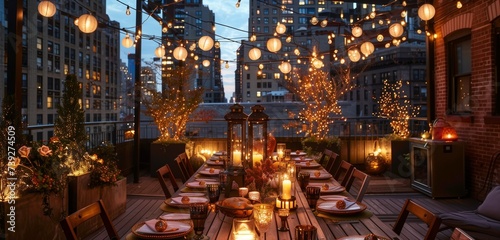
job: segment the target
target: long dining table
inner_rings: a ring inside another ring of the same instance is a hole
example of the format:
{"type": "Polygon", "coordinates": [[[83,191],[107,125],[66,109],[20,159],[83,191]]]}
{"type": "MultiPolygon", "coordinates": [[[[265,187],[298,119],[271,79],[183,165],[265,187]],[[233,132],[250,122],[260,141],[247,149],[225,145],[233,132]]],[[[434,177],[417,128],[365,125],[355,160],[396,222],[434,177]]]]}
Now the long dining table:
{"type": "MultiPolygon", "coordinates": [[[[305,195],[301,190],[297,182],[295,195],[297,203],[297,209],[291,210],[287,220],[289,231],[278,231],[281,226],[281,220],[276,210],[269,230],[265,232],[265,239],[277,239],[290,240],[295,239],[295,227],[299,225],[311,225],[316,227],[318,240],[340,239],[350,237],[357,237],[362,240],[364,236],[371,233],[387,239],[398,239],[399,236],[387,225],[374,215],[367,208],[361,215],[345,216],[335,216],[331,214],[322,214],[310,208],[305,195]]],[[[205,222],[205,227],[203,233],[211,239],[231,239],[231,235],[233,226],[233,218],[213,209],[208,215],[205,222]]],[[[215,166],[208,166],[204,163],[172,196],[172,198],[181,196],[182,193],[191,192],[203,192],[203,190],[188,187],[188,185],[200,178],[213,178],[213,180],[218,180],[219,176],[208,176],[204,174],[200,174],[200,170],[205,172],[210,168],[219,169],[215,166]]],[[[162,215],[170,213],[189,213],[188,208],[175,208],[166,203],[171,200],[166,198],[166,201],[159,206],[163,211],[162,215]]],[[[335,179],[331,178],[317,180],[311,179],[309,184],[322,184],[327,183],[333,185],[339,185],[335,179]]],[[[131,232],[127,235],[126,239],[131,240],[144,239],[131,232]]],[[[352,197],[348,192],[344,191],[336,194],[340,194],[349,198],[352,197]]],[[[220,200],[224,200],[224,193],[221,193],[220,200]]],[[[322,167],[318,167],[318,171],[325,171],[322,167]]],[[[184,236],[178,239],[185,239],[184,236]]]]}

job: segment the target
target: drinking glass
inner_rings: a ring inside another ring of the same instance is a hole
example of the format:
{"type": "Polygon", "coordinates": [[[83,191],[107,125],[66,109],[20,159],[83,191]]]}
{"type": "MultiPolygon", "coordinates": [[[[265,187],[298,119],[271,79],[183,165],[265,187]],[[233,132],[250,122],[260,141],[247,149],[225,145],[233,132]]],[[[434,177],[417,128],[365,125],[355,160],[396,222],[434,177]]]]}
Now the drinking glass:
{"type": "Polygon", "coordinates": [[[310,172],[300,172],[298,178],[300,187],[302,191],[305,191],[310,181],[310,172]]]}
{"type": "Polygon", "coordinates": [[[316,240],[317,238],[317,230],[315,226],[309,225],[299,225],[295,227],[295,240],[316,240]]]}
{"type": "Polygon", "coordinates": [[[255,225],[259,231],[262,239],[266,239],[266,232],[270,227],[272,221],[272,217],[274,214],[274,206],[270,204],[254,204],[253,214],[255,222],[255,225]]]}
{"type": "Polygon", "coordinates": [[[322,187],[317,187],[310,186],[306,187],[306,198],[310,207],[310,208],[314,210],[316,207],[317,202],[320,196],[321,188],[322,187]]]}
{"type": "Polygon", "coordinates": [[[241,187],[237,190],[239,190],[239,193],[240,197],[244,197],[248,194],[249,190],[247,187],[241,187]]]}
{"type": "Polygon", "coordinates": [[[195,204],[191,204],[189,208],[190,212],[190,217],[193,222],[194,229],[195,235],[193,238],[195,240],[204,240],[209,239],[209,237],[203,234],[204,227],[206,218],[207,218],[208,214],[208,203],[193,203],[195,204]]]}
{"type": "Polygon", "coordinates": [[[219,200],[220,194],[220,185],[218,184],[207,184],[207,190],[210,203],[215,203],[219,200]]]}

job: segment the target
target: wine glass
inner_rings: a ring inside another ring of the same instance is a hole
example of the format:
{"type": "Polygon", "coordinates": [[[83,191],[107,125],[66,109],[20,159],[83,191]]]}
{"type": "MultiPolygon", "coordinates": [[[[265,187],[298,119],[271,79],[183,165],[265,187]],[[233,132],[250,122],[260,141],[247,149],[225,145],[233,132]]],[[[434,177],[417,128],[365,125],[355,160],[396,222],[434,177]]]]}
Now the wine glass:
{"type": "Polygon", "coordinates": [[[205,221],[208,215],[208,203],[194,203],[189,206],[190,213],[190,217],[193,222],[194,228],[195,236],[193,236],[193,239],[198,240],[202,240],[209,239],[209,237],[205,235],[203,235],[204,225],[205,225],[205,221]]]}
{"type": "Polygon", "coordinates": [[[260,233],[261,238],[263,235],[263,239],[266,239],[266,232],[270,227],[272,221],[272,217],[274,214],[273,209],[274,211],[274,206],[270,204],[254,204],[253,215],[254,216],[255,224],[260,233]]]}
{"type": "Polygon", "coordinates": [[[239,190],[239,193],[240,197],[244,197],[248,194],[249,190],[247,187],[241,187],[237,190],[239,190]]]}

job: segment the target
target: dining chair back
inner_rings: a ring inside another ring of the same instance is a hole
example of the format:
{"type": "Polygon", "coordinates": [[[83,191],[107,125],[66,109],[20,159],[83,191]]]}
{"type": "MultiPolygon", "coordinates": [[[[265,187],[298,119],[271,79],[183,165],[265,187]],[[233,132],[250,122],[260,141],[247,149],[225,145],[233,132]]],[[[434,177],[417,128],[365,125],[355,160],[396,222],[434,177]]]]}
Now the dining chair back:
{"type": "Polygon", "coordinates": [[[189,175],[189,177],[193,175],[195,172],[191,163],[186,153],[184,152],[179,155],[179,156],[184,163],[184,164],[189,175]]]}
{"type": "Polygon", "coordinates": [[[320,158],[318,162],[320,164],[326,169],[326,168],[328,165],[330,156],[332,155],[330,154],[334,152],[330,150],[325,148],[322,153],[320,158]]]}
{"type": "Polygon", "coordinates": [[[324,169],[326,170],[333,175],[339,168],[342,160],[339,158],[337,157],[339,156],[337,153],[333,152],[331,152],[329,156],[329,160],[326,168],[324,169]]]}
{"type": "Polygon", "coordinates": [[[169,190],[167,184],[164,177],[168,177],[171,184],[173,188],[173,191],[176,192],[179,188],[174,175],[170,168],[168,164],[161,167],[156,171],[157,173],[157,177],[161,186],[163,191],[166,198],[171,198],[172,195],[169,190]]]}
{"type": "Polygon", "coordinates": [[[370,180],[371,177],[367,174],[363,172],[356,168],[354,168],[351,174],[345,187],[346,191],[351,193],[351,189],[356,191],[357,193],[352,196],[356,196],[356,200],[357,202],[361,202],[368,187],[370,180]]]}
{"type": "Polygon", "coordinates": [[[459,228],[455,228],[452,233],[450,240],[473,240],[475,239],[466,233],[466,232],[459,228]]]}
{"type": "Polygon", "coordinates": [[[433,240],[436,236],[439,231],[439,228],[441,223],[441,219],[435,214],[431,212],[427,209],[411,200],[412,199],[407,199],[404,204],[394,225],[393,230],[398,234],[400,234],[402,230],[408,216],[410,212],[428,225],[428,229],[425,235],[424,240],[433,240]]]}
{"type": "Polygon", "coordinates": [[[106,230],[110,239],[120,239],[116,230],[106,210],[102,200],[99,200],[67,216],[67,217],[60,221],[60,223],[67,240],[75,240],[79,239],[74,229],[84,222],[96,216],[100,216],[106,230]]]}
{"type": "Polygon", "coordinates": [[[333,176],[335,180],[345,187],[354,168],[354,166],[350,163],[344,160],[341,160],[341,162],[339,168],[333,176]]]}
{"type": "Polygon", "coordinates": [[[190,176],[184,163],[180,157],[178,155],[174,160],[176,163],[181,172],[181,179],[184,184],[190,176]]]}

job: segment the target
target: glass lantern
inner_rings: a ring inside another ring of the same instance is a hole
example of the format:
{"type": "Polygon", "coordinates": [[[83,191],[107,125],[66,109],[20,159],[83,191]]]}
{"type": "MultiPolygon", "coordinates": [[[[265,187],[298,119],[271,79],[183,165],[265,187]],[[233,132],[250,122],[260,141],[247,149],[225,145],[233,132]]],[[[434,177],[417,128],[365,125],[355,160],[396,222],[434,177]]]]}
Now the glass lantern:
{"type": "Polygon", "coordinates": [[[248,117],[247,121],[249,125],[248,140],[248,156],[250,161],[251,167],[265,159],[267,159],[267,142],[268,138],[267,127],[267,122],[269,119],[268,115],[264,113],[264,107],[261,105],[256,105],[251,108],[252,112],[248,117]]]}
{"type": "Polygon", "coordinates": [[[223,116],[228,123],[227,138],[227,145],[228,159],[227,168],[228,170],[236,168],[243,168],[243,164],[246,156],[245,152],[246,140],[246,121],[248,117],[243,111],[243,106],[239,104],[235,104],[230,107],[230,112],[223,116]]]}

